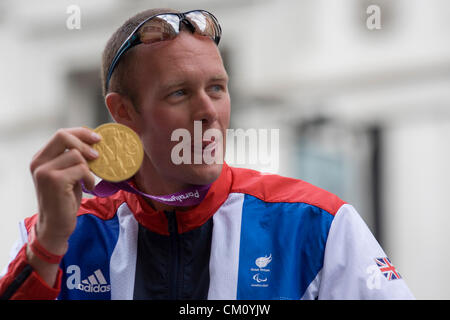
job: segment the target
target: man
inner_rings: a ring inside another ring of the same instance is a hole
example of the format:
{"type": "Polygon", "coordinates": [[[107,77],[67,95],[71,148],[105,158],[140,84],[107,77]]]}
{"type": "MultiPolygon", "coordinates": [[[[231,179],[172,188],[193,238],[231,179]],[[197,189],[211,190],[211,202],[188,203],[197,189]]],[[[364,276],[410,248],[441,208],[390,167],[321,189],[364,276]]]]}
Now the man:
{"type": "MultiPolygon", "coordinates": [[[[91,191],[94,187],[94,179],[86,163],[99,156],[91,146],[102,139],[86,128],[60,129],[34,157],[30,167],[37,193],[39,213],[21,223],[21,239],[14,257],[0,281],[0,296],[9,299],[346,299],[412,299],[410,291],[354,209],[334,195],[302,181],[273,175],[263,175],[256,171],[233,168],[219,162],[175,165],[171,158],[171,151],[178,142],[170,138],[175,129],[184,128],[193,134],[195,121],[200,121],[203,130],[216,129],[224,136],[230,119],[230,99],[227,87],[228,79],[217,45],[220,39],[221,29],[215,17],[204,11],[195,11],[182,14],[170,9],[156,9],[143,12],[131,18],[113,34],[104,51],[102,71],[105,102],[114,120],[133,129],[141,139],[145,154],[142,166],[130,183],[145,194],[164,195],[182,191],[197,185],[211,185],[205,198],[197,205],[185,207],[168,205],[123,190],[107,198],[81,199],[81,179],[91,191]]],[[[213,142],[203,139],[202,151],[213,142]]]]}

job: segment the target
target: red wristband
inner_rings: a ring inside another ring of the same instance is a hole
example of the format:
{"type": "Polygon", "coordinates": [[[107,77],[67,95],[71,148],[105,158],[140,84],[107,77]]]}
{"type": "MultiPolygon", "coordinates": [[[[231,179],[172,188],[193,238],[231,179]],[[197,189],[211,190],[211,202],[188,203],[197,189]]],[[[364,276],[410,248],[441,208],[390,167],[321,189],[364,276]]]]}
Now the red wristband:
{"type": "Polygon", "coordinates": [[[38,241],[36,235],[35,228],[35,224],[31,229],[31,237],[29,243],[30,248],[32,252],[42,260],[50,264],[59,264],[64,256],[65,255],[56,255],[50,252],[43,247],[38,241]]]}

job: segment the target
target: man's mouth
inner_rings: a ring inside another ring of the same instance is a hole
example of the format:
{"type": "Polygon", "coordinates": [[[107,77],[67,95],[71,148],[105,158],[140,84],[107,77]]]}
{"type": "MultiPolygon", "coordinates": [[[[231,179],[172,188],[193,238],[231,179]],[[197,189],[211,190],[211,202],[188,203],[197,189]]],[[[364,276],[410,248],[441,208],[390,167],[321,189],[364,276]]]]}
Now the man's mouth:
{"type": "Polygon", "coordinates": [[[216,151],[215,150],[218,144],[216,141],[212,140],[204,140],[203,142],[202,140],[203,146],[203,152],[205,152],[205,151],[213,155],[212,153],[216,151]]]}
{"type": "Polygon", "coordinates": [[[177,132],[172,134],[171,141],[176,141],[176,138],[182,138],[182,140],[172,147],[171,156],[172,162],[175,164],[202,164],[223,163],[224,146],[223,145],[224,141],[223,132],[217,128],[209,128],[203,133],[200,121],[194,121],[194,127],[193,134],[186,129],[176,129],[177,132]]]}
{"type": "Polygon", "coordinates": [[[195,151],[200,151],[199,148],[201,145],[201,151],[213,149],[217,144],[213,136],[213,138],[209,140],[205,139],[203,139],[201,140],[201,144],[196,144],[193,139],[192,143],[192,150],[195,151]]]}
{"type": "Polygon", "coordinates": [[[212,139],[203,139],[201,140],[201,144],[195,144],[194,140],[192,140],[191,150],[193,154],[204,155],[205,153],[210,155],[214,157],[215,155],[216,148],[218,147],[218,143],[219,142],[215,141],[215,137],[210,138],[212,139]]]}

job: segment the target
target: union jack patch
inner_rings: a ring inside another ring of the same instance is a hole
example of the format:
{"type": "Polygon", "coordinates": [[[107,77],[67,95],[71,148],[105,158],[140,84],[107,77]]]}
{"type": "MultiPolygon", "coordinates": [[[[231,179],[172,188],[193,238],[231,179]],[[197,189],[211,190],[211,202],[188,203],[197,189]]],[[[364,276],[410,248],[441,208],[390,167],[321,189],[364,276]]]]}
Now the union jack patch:
{"type": "Polygon", "coordinates": [[[381,258],[376,258],[374,259],[378,267],[382,273],[386,278],[388,281],[393,280],[399,279],[403,278],[401,276],[391,262],[388,257],[383,257],[381,258]]]}

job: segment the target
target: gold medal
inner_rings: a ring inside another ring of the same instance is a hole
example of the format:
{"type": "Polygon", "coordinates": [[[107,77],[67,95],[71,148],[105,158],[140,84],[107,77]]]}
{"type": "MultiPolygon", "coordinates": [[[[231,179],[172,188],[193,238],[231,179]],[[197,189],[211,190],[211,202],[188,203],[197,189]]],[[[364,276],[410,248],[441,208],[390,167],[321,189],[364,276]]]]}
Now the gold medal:
{"type": "Polygon", "coordinates": [[[100,126],[93,130],[102,137],[101,141],[91,146],[100,153],[98,158],[88,162],[90,170],[96,175],[102,179],[112,182],[118,182],[126,180],[132,177],[139,169],[142,163],[144,154],[142,144],[138,135],[133,130],[126,126],[116,123],[107,123],[100,126]]]}

